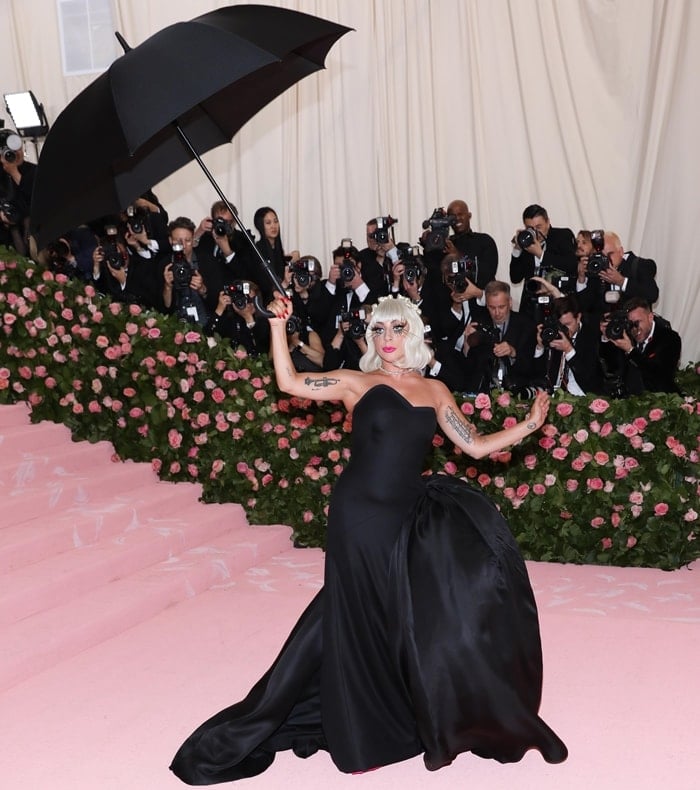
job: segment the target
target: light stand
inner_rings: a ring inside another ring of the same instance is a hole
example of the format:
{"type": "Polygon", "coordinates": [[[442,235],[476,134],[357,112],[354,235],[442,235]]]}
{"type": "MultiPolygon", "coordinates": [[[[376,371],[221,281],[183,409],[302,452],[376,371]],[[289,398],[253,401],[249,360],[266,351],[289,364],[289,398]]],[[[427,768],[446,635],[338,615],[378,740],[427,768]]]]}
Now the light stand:
{"type": "Polygon", "coordinates": [[[19,137],[31,139],[34,145],[37,161],[39,156],[38,139],[46,136],[49,127],[43,105],[39,103],[32,91],[4,94],[5,106],[17,130],[19,137]]]}

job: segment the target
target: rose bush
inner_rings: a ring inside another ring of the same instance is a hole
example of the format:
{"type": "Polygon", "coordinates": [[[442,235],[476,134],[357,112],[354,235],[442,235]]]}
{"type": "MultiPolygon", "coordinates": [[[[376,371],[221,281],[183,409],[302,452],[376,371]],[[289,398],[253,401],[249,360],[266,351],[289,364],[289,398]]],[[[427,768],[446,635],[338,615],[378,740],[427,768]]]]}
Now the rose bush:
{"type": "MultiPolygon", "coordinates": [[[[88,285],[55,276],[5,252],[0,261],[0,403],[28,401],[34,422],[46,419],[67,424],[77,439],[111,441],[119,457],[150,462],[163,479],[199,481],[205,502],[235,501],[245,505],[251,523],[286,523],[293,527],[298,545],[323,545],[329,494],[349,457],[350,421],[340,405],[287,397],[276,389],[269,359],[251,358],[170,317],[142,310],[137,305],[109,304],[88,285]]],[[[543,430],[517,446],[475,463],[436,434],[425,471],[461,476],[487,493],[504,513],[526,557],[541,560],[675,568],[698,557],[698,462],[700,374],[695,364],[678,374],[684,396],[656,394],[620,401],[557,395],[543,430]]],[[[505,392],[458,400],[461,409],[481,432],[494,431],[522,418],[528,406],[505,392]]]]}

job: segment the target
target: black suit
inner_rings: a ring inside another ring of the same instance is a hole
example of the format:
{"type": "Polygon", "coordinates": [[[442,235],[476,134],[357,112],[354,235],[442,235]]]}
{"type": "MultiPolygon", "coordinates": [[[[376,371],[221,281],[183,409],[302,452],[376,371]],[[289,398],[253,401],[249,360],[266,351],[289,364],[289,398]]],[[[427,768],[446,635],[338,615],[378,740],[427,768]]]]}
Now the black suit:
{"type": "MultiPolygon", "coordinates": [[[[600,339],[600,329],[596,320],[589,316],[585,316],[577,333],[571,341],[575,352],[569,361],[565,362],[566,368],[572,373],[577,383],[584,393],[603,394],[605,390],[603,381],[604,377],[599,355],[600,339]]],[[[562,364],[562,352],[555,349],[545,349],[544,355],[535,360],[535,382],[544,382],[547,389],[553,389],[557,383],[562,364]]]]}
{"type": "MultiPolygon", "coordinates": [[[[547,270],[556,269],[568,276],[571,287],[563,290],[573,290],[577,276],[578,262],[576,255],[576,242],[573,232],[568,228],[560,228],[550,227],[549,231],[545,240],[543,256],[541,260],[540,273],[547,270]]],[[[537,269],[537,263],[532,253],[522,250],[518,256],[511,255],[509,273],[511,282],[516,284],[535,276],[537,269]]],[[[534,318],[537,300],[524,290],[520,305],[520,312],[534,318]]]]}
{"type": "MultiPolygon", "coordinates": [[[[478,265],[474,284],[483,289],[487,283],[495,279],[498,265],[498,251],[494,239],[488,234],[470,230],[463,233],[450,236],[449,238],[461,255],[468,257],[478,265]]],[[[445,253],[442,249],[425,253],[424,258],[427,268],[427,280],[438,284],[442,283],[441,263],[445,253]]]]}
{"type": "MultiPolygon", "coordinates": [[[[675,380],[681,353],[681,339],[679,334],[673,330],[666,320],[655,316],[653,333],[643,350],[636,347],[627,355],[616,347],[612,346],[616,354],[614,363],[623,380],[627,394],[634,395],[644,392],[679,392],[678,386],[675,380]]],[[[603,347],[613,345],[602,343],[603,347]]],[[[606,348],[606,353],[611,354],[610,350],[606,348]]]]}
{"type": "MultiPolygon", "coordinates": [[[[534,372],[534,354],[536,343],[536,327],[529,317],[518,312],[511,310],[503,340],[515,349],[516,355],[514,360],[509,357],[495,358],[492,352],[493,343],[476,340],[478,344],[471,348],[467,355],[474,367],[479,372],[480,380],[479,386],[470,391],[487,390],[494,386],[493,381],[495,371],[501,360],[505,368],[503,379],[503,386],[526,386],[532,383],[534,372]]],[[[490,327],[495,326],[487,311],[479,325],[490,327]]]]}
{"type": "Polygon", "coordinates": [[[596,276],[588,276],[586,287],[576,293],[581,309],[598,316],[622,306],[627,299],[638,297],[645,299],[651,307],[658,299],[659,291],[655,278],[657,270],[655,260],[637,257],[633,252],[629,252],[621,263],[618,270],[622,276],[627,278],[627,283],[624,291],[610,290],[608,286],[596,276]],[[619,300],[615,302],[606,301],[606,292],[610,294],[619,293],[619,300]]]}

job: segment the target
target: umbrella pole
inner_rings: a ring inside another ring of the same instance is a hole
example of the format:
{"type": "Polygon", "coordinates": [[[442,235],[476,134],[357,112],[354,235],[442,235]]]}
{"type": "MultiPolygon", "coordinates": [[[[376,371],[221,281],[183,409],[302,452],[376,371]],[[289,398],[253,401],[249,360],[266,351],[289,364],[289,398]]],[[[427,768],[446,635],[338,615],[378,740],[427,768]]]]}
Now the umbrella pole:
{"type": "MultiPolygon", "coordinates": [[[[219,196],[233,216],[236,223],[241,230],[272,282],[273,286],[282,295],[286,295],[286,290],[267,260],[263,257],[241,220],[235,208],[229,201],[196,150],[180,125],[175,121],[173,125],[183,143],[190,152],[219,196]]],[[[274,314],[264,308],[260,302],[260,297],[256,295],[254,303],[259,312],[267,317],[274,317],[274,314]]]]}

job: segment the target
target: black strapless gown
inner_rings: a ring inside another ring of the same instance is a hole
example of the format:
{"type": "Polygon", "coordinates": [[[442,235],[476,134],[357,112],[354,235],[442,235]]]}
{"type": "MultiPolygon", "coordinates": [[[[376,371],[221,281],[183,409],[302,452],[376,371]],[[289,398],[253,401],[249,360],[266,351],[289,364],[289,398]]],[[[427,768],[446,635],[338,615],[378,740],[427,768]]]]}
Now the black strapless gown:
{"type": "Polygon", "coordinates": [[[445,476],[422,477],[421,470],[437,424],[432,407],[415,407],[389,386],[377,385],[368,391],[354,409],[352,457],[334,490],[329,513],[324,586],[303,613],[277,659],[244,700],[218,713],[198,728],[178,751],[170,768],[188,784],[205,785],[254,776],[270,766],[277,751],[291,748],[302,758],[324,748],[342,772],[356,772],[423,754],[427,769],[437,770],[465,751],[504,762],[518,761],[531,747],[539,750],[548,762],[560,762],[568,756],[565,745],[538,715],[542,683],[542,658],[537,611],[525,565],[506,522],[488,497],[460,480],[445,476]]]}

